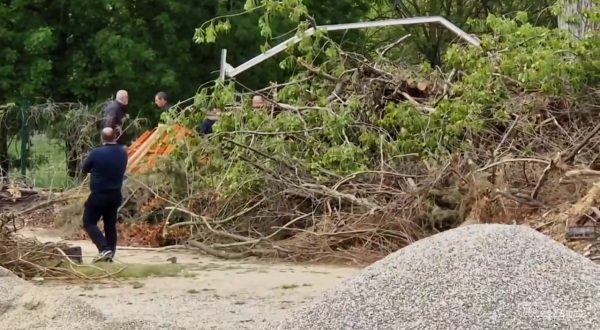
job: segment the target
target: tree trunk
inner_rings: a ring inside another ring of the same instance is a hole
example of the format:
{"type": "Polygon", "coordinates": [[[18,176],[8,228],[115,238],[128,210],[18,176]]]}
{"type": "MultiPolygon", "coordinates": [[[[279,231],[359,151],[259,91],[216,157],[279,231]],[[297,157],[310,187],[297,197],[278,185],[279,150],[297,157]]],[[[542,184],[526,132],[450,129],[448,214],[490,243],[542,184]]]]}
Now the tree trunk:
{"type": "Polygon", "coordinates": [[[600,24],[584,17],[584,12],[592,9],[595,5],[593,0],[563,0],[564,4],[563,13],[558,18],[558,24],[559,28],[567,30],[576,37],[580,39],[585,38],[587,34],[596,31],[600,28],[600,24]]]}

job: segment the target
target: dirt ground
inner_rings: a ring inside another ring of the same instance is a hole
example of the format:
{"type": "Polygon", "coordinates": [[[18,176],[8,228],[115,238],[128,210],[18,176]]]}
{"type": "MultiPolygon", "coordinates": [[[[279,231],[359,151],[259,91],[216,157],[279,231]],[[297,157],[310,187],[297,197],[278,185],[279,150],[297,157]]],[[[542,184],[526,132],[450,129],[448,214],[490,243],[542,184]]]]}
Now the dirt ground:
{"type": "MultiPolygon", "coordinates": [[[[72,294],[100,309],[110,321],[123,322],[132,320],[165,321],[184,328],[195,329],[263,329],[268,322],[282,318],[289,309],[304,303],[325,290],[357,272],[359,268],[273,263],[267,263],[254,260],[232,261],[216,259],[193,251],[183,250],[160,251],[123,249],[117,252],[116,262],[126,264],[168,264],[171,257],[177,257],[177,263],[185,267],[185,274],[173,277],[158,277],[110,280],[92,284],[78,284],[55,282],[45,282],[41,285],[49,289],[72,294]]],[[[36,236],[41,242],[61,241],[59,233],[52,229],[28,228],[20,233],[26,236],[36,236]]],[[[84,263],[89,263],[97,251],[90,241],[68,241],[83,248],[84,263]]]]}

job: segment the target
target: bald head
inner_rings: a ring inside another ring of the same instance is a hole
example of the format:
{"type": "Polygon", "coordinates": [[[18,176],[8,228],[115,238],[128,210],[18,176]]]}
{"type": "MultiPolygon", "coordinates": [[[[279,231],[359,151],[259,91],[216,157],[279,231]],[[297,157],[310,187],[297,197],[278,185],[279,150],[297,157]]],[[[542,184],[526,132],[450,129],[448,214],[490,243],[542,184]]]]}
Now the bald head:
{"type": "Polygon", "coordinates": [[[116,94],[116,98],[115,96],[116,101],[124,105],[127,105],[128,103],[128,92],[125,90],[119,90],[116,94]]]}
{"type": "Polygon", "coordinates": [[[265,106],[265,102],[264,98],[260,95],[256,94],[258,95],[254,95],[252,99],[252,104],[253,108],[261,108],[265,106]]]}
{"type": "Polygon", "coordinates": [[[116,139],[116,136],[115,131],[113,128],[109,127],[106,127],[102,129],[101,134],[101,138],[103,143],[109,143],[107,144],[115,143],[116,139]]]}

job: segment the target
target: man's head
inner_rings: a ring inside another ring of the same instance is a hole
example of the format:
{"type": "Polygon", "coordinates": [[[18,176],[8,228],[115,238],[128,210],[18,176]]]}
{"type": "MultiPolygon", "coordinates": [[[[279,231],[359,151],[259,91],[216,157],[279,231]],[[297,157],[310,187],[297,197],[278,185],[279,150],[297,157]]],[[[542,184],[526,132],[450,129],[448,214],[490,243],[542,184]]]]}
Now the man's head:
{"type": "Polygon", "coordinates": [[[155,103],[158,107],[162,109],[168,102],[168,97],[166,93],[164,92],[158,92],[155,96],[155,103]]]}
{"type": "Polygon", "coordinates": [[[254,95],[252,99],[252,107],[255,108],[262,108],[266,106],[263,96],[256,94],[258,95],[254,95]]]}
{"type": "Polygon", "coordinates": [[[116,133],[114,129],[110,127],[106,127],[102,129],[101,134],[101,139],[103,144],[112,144],[116,143],[117,138],[116,133]]]}
{"type": "Polygon", "coordinates": [[[128,105],[128,92],[125,90],[119,90],[117,93],[115,98],[117,102],[118,102],[124,105],[128,105]]]}

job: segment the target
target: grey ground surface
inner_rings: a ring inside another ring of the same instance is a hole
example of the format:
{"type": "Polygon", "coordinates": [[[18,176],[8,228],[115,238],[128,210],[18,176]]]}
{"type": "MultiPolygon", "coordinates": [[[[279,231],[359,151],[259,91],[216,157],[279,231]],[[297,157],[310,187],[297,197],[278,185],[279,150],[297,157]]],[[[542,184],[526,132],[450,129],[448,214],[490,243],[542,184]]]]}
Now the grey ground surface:
{"type": "Polygon", "coordinates": [[[283,322],[269,325],[278,329],[600,329],[600,267],[562,245],[527,227],[503,225],[472,225],[448,231],[417,242],[368,267],[357,275],[335,286],[313,301],[289,313],[283,322]]]}
{"type": "MultiPolygon", "coordinates": [[[[176,255],[184,263],[197,265],[192,277],[152,278],[89,286],[47,283],[36,285],[22,280],[0,268],[0,329],[337,329],[600,329],[600,267],[562,245],[527,227],[500,225],[472,225],[445,232],[417,242],[362,270],[342,268],[221,261],[181,252],[176,255]]],[[[122,251],[122,262],[139,263],[162,263],[175,252],[161,253],[142,251],[122,251]]]]}
{"type": "MultiPolygon", "coordinates": [[[[176,277],[155,277],[109,280],[104,280],[100,283],[60,282],[45,280],[37,284],[25,281],[0,268],[0,329],[96,329],[100,330],[133,329],[215,329],[222,330],[265,329],[267,323],[284,317],[287,310],[310,300],[361,269],[354,267],[337,267],[325,265],[304,265],[246,259],[234,261],[211,258],[189,250],[166,251],[134,250],[123,249],[118,254],[117,261],[123,265],[164,265],[170,257],[177,257],[177,263],[184,267],[185,272],[176,277]]],[[[43,241],[56,241],[60,239],[53,230],[40,229],[22,233],[28,236],[34,236],[43,241]]],[[[98,252],[89,241],[75,241],[71,243],[82,247],[85,264],[98,252]]]]}

